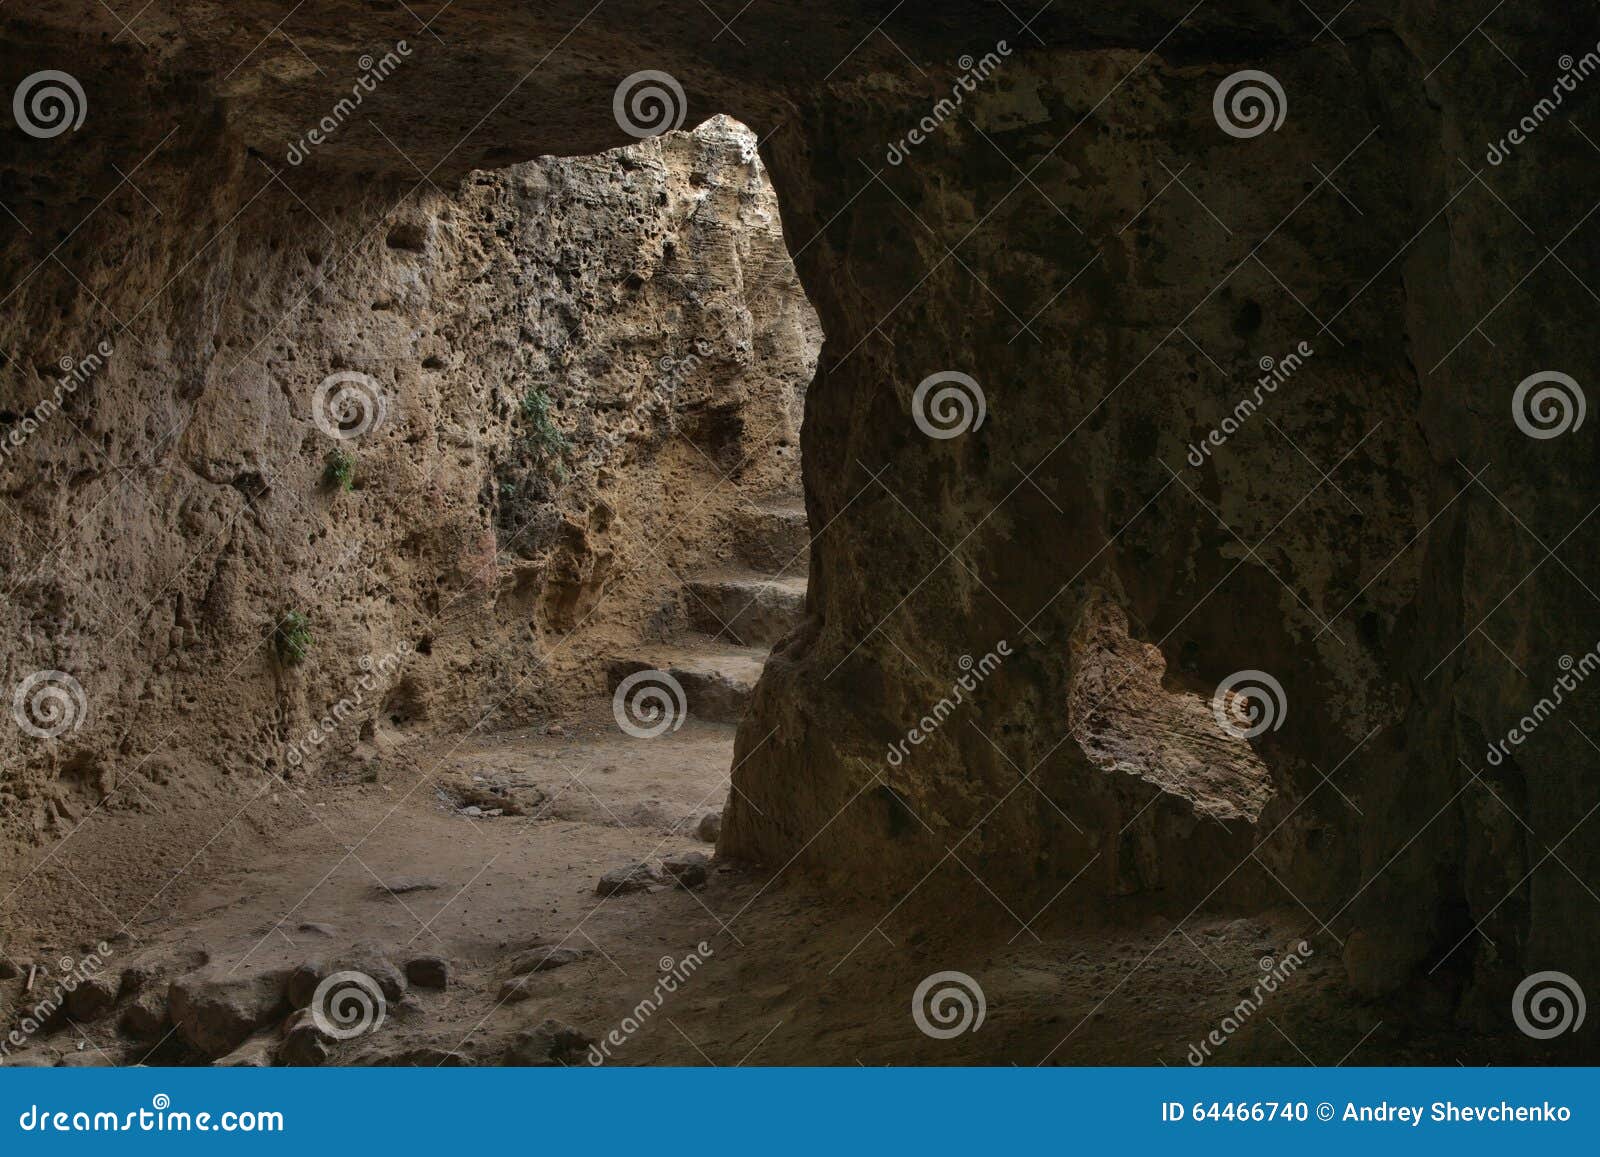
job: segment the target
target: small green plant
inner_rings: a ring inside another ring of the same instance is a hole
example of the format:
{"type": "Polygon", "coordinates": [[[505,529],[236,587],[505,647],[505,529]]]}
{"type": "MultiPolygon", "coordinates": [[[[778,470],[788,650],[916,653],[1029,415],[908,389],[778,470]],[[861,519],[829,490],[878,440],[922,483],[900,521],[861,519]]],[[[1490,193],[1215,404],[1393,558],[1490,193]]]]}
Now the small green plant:
{"type": "Polygon", "coordinates": [[[308,655],[313,641],[309,620],[306,615],[298,611],[290,611],[281,618],[275,631],[274,644],[278,659],[285,666],[298,666],[308,655]]]}
{"type": "Polygon", "coordinates": [[[521,398],[521,416],[525,429],[524,444],[542,459],[554,458],[558,460],[570,449],[570,442],[554,424],[551,418],[551,403],[547,395],[537,387],[530,387],[521,398]]]}
{"type": "Polygon", "coordinates": [[[323,481],[328,487],[344,491],[353,490],[356,463],[354,456],[342,448],[336,448],[326,455],[323,481]]]}

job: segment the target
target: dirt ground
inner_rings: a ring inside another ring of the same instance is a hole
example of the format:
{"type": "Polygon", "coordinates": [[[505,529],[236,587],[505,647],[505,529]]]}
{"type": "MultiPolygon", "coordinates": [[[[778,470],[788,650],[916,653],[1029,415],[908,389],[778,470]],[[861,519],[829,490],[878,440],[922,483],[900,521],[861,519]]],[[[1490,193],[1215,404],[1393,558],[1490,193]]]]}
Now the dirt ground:
{"type": "MultiPolygon", "coordinates": [[[[12,959],[51,959],[81,941],[107,940],[118,963],[178,972],[202,961],[242,971],[336,956],[358,942],[377,944],[396,962],[425,953],[448,958],[452,975],[445,991],[411,990],[374,1033],[336,1046],[335,1063],[494,1064],[512,1061],[517,1033],[553,1016],[599,1042],[618,1029],[607,1064],[1182,1064],[1262,977],[1264,957],[1280,960],[1304,937],[1311,947],[1303,965],[1212,1053],[1211,1063],[1474,1063],[1482,1046],[1459,1033],[1417,1032],[1402,1013],[1360,1005],[1345,990],[1336,945],[1293,912],[1239,918],[1206,912],[1182,924],[1091,930],[1052,927],[1049,916],[1026,929],[958,869],[900,906],[840,903],[781,873],[713,864],[706,886],[597,897],[596,880],[609,869],[686,850],[713,851],[692,829],[725,801],[734,727],[689,720],[678,731],[645,741],[620,733],[605,705],[551,727],[387,751],[353,784],[298,790],[274,781],[221,828],[192,814],[163,817],[191,863],[162,862],[143,825],[113,813],[87,817],[83,830],[4,882],[9,920],[28,930],[6,947],[12,959]],[[982,1024],[943,1040],[923,1033],[911,1013],[918,982],[938,971],[966,972],[983,990],[982,1024]],[[535,974],[514,1000],[502,995],[517,956],[558,946],[582,952],[572,963],[535,974]],[[661,975],[695,956],[697,970],[652,1012],[630,1021],[661,975]],[[464,799],[499,800],[528,815],[465,815],[464,799]],[[119,883],[87,900],[78,881],[83,873],[119,883]],[[64,915],[89,910],[105,916],[91,933],[64,915]],[[422,885],[393,896],[397,880],[422,885]]],[[[65,1026],[35,1041],[26,1055],[46,1063],[184,1063],[176,1044],[130,1045],[107,1020],[65,1026]]],[[[21,1008],[20,978],[0,984],[4,999],[21,1008]]]]}

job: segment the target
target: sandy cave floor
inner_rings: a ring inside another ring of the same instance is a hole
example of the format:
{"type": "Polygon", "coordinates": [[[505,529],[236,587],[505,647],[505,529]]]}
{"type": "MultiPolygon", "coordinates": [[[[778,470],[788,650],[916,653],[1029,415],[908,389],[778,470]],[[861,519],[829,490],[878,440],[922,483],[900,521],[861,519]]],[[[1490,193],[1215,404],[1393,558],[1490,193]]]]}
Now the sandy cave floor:
{"type": "MultiPolygon", "coordinates": [[[[617,1064],[1180,1064],[1260,977],[1260,961],[1306,938],[1315,950],[1308,965],[1217,1051],[1216,1063],[1480,1063],[1491,1058],[1473,1037],[1404,1028],[1391,1011],[1358,1004],[1344,987],[1336,946],[1296,911],[1241,918],[1202,912],[1174,933],[1170,920],[1128,929],[1026,929],[953,875],[959,904],[844,904],[782,874],[716,865],[705,887],[597,897],[594,883],[610,868],[683,850],[712,851],[692,835],[694,819],[724,802],[735,728],[690,720],[679,731],[646,742],[621,734],[604,706],[547,734],[541,728],[391,750],[356,784],[288,791],[272,783],[217,835],[192,814],[163,818],[193,859],[174,885],[174,865],[152,865],[147,818],[90,817],[94,839],[73,838],[17,888],[12,905],[28,912],[39,956],[86,937],[59,918],[65,912],[100,914],[111,942],[119,958],[261,967],[332,957],[356,942],[384,945],[393,959],[433,952],[452,962],[451,984],[443,993],[414,989],[374,1034],[336,1046],[334,1063],[503,1063],[517,1033],[552,1016],[600,1040],[651,993],[665,957],[679,962],[703,940],[713,951],[693,977],[611,1055],[617,1064]],[[944,1041],[923,1035],[911,1017],[912,992],[924,976],[955,969],[979,979],[988,1005],[982,1028],[944,1041]],[[573,964],[539,973],[516,1002],[500,996],[517,955],[556,944],[586,953],[573,964]],[[458,807],[462,785],[502,787],[530,808],[530,816],[468,817],[458,807]],[[434,885],[393,897],[379,886],[403,877],[434,885]],[[121,880],[87,900],[79,875],[121,880]]],[[[121,1041],[111,1019],[64,1029],[37,1042],[33,1058],[78,1063],[173,1063],[177,1054],[121,1041]]],[[[936,877],[923,890],[929,897],[950,895],[936,877]]]]}

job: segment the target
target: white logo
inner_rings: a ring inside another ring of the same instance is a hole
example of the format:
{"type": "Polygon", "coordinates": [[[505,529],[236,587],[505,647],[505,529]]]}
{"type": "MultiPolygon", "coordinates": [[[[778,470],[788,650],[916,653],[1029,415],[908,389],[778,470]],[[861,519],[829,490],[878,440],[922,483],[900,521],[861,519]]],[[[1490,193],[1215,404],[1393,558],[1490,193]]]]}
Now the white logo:
{"type": "Polygon", "coordinates": [[[956,371],[941,371],[926,378],[917,386],[912,398],[912,414],[917,427],[928,437],[943,440],[956,437],[981,426],[986,415],[986,400],[982,389],[970,375],[956,371]]]}
{"type": "Polygon", "coordinates": [[[74,677],[62,671],[48,670],[32,673],[21,682],[14,693],[13,714],[20,728],[35,738],[52,739],[70,730],[75,731],[82,726],[87,712],[86,698],[82,687],[74,677]]]}
{"type": "Polygon", "coordinates": [[[336,1039],[348,1040],[379,1029],[385,1020],[386,1003],[380,987],[372,977],[357,971],[342,971],[330,975],[321,981],[314,992],[310,1006],[313,1022],[321,1032],[336,1039]]]}
{"type": "Polygon", "coordinates": [[[387,415],[387,399],[377,382],[369,375],[353,371],[343,371],[327,376],[318,388],[313,399],[313,418],[319,428],[330,437],[341,440],[353,439],[372,432],[382,424],[387,415]]]}
{"type": "Polygon", "coordinates": [[[646,139],[681,128],[687,114],[687,104],[683,88],[669,73],[653,70],[643,70],[632,74],[619,83],[613,95],[613,111],[616,122],[623,131],[638,139],[646,139]]]}
{"type": "Polygon", "coordinates": [[[986,1014],[986,1000],[980,985],[974,978],[960,971],[942,971],[928,976],[917,987],[912,998],[912,1018],[919,1029],[928,1036],[937,1039],[949,1039],[968,1031],[976,1032],[983,1024],[986,1014]]]}
{"type": "Polygon", "coordinates": [[[1277,131],[1286,116],[1287,103],[1284,91],[1274,77],[1257,70],[1241,70],[1224,79],[1215,90],[1213,108],[1216,122],[1225,133],[1236,138],[1245,139],[1256,137],[1269,130],[1277,131]]]}
{"type": "Polygon", "coordinates": [[[76,131],[84,121],[87,109],[86,95],[78,81],[66,72],[47,70],[34,73],[23,80],[13,95],[13,112],[18,126],[28,135],[41,139],[54,138],[69,130],[76,131]]]}
{"type": "Polygon", "coordinates": [[[1525,1035],[1537,1039],[1549,1039],[1569,1031],[1575,1032],[1582,1026],[1586,1012],[1586,1003],[1582,989],[1573,977],[1558,971],[1541,971],[1528,976],[1517,986],[1512,999],[1512,1015],[1517,1026],[1525,1035]]]}
{"type": "Polygon", "coordinates": [[[621,681],[613,696],[613,712],[617,723],[624,732],[636,738],[653,738],[670,730],[677,731],[688,713],[684,688],[670,673],[657,670],[647,670],[634,673],[621,681]]]}
{"type": "Polygon", "coordinates": [[[1258,736],[1269,730],[1278,730],[1286,717],[1287,709],[1285,693],[1279,681],[1271,675],[1260,670],[1248,669],[1231,674],[1217,687],[1212,704],[1215,718],[1222,729],[1237,738],[1246,739],[1258,736]]]}
{"type": "Polygon", "coordinates": [[[1577,381],[1567,374],[1556,371],[1542,371],[1525,378],[1517,387],[1511,400],[1514,422],[1525,435],[1540,440],[1551,439],[1580,428],[1586,415],[1586,398],[1577,381]]]}

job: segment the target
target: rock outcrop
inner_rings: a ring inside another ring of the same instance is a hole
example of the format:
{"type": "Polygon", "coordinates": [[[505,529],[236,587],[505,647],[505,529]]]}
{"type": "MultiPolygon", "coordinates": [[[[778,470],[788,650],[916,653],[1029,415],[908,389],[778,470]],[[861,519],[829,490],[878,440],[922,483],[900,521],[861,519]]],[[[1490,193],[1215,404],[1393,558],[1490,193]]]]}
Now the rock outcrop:
{"type": "MultiPolygon", "coordinates": [[[[1534,716],[1571,661],[1587,673],[1599,634],[1594,421],[1531,437],[1517,386],[1543,371],[1592,384],[1597,245],[1590,146],[1565,110],[1482,162],[1548,91],[1553,68],[1592,49],[1593,29],[1550,2],[1496,12],[1490,37],[1471,35],[1482,14],[1429,3],[1346,7],[1324,28],[1303,6],[1057,3],[1028,19],[991,4],[757,6],[725,28],[704,6],[456,3],[426,32],[387,5],[343,4],[297,16],[277,39],[278,8],[158,2],[122,37],[93,3],[45,0],[6,19],[8,92],[29,69],[70,61],[87,87],[93,127],[44,143],[8,134],[0,198],[29,232],[8,231],[3,269],[8,407],[35,405],[58,364],[117,332],[117,353],[5,477],[8,679],[42,668],[109,673],[117,691],[86,684],[94,727],[44,761],[5,738],[12,816],[83,807],[137,767],[163,726],[187,729],[174,776],[211,777],[300,733],[351,672],[277,671],[260,645],[277,616],[330,582],[366,617],[312,624],[342,655],[383,652],[453,600],[478,605],[508,642],[473,651],[441,627],[430,659],[392,688],[386,726],[459,724],[437,688],[517,684],[584,615],[623,538],[600,503],[534,525],[535,578],[480,563],[510,546],[496,512],[542,483],[518,471],[479,492],[515,432],[519,358],[584,374],[549,391],[563,433],[615,383],[598,364],[626,351],[563,344],[599,303],[658,285],[584,281],[595,237],[572,231],[540,275],[562,288],[545,311],[500,310],[522,290],[495,237],[519,198],[528,228],[567,228],[556,164],[457,179],[545,152],[583,153],[624,142],[612,97],[636,69],[674,75],[694,119],[723,110],[757,127],[800,273],[827,335],[801,433],[812,552],[804,625],[778,642],[744,727],[720,851],[894,895],[915,888],[954,844],[995,895],[1031,911],[1083,874],[1060,911],[1186,914],[1205,902],[1297,905],[1350,944],[1352,977],[1375,992],[1441,984],[1462,1014],[1494,1007],[1534,968],[1600,978],[1597,701],[1587,687],[1534,716]],[[1264,671],[1282,686],[1282,724],[1248,739],[1272,782],[1259,816],[1215,819],[1141,775],[1111,775],[1073,732],[1074,634],[1106,591],[1188,691],[1264,671]],[[408,400],[356,466],[372,534],[313,492],[325,449],[306,406],[326,373],[371,370],[408,400]],[[282,160],[339,98],[356,56],[405,35],[415,49],[298,169],[282,160]],[[1219,89],[1245,69],[1270,75],[1286,115],[1269,129],[1227,132],[1219,89]],[[959,372],[977,384],[965,433],[929,436],[927,379],[959,372]],[[1001,640],[1013,652],[897,763],[885,755],[1001,640]],[[353,543],[377,556],[337,562],[353,543]]],[[[685,206],[653,159],[636,177],[685,206]]]]}
{"type": "MultiPolygon", "coordinates": [[[[4,540],[7,694],[41,671],[24,704],[39,732],[1,733],[0,818],[9,841],[62,835],[92,810],[158,810],[307,770],[346,780],[389,741],[548,714],[607,690],[604,658],[621,643],[687,628],[695,600],[672,576],[719,567],[733,550],[727,517],[746,486],[797,484],[799,406],[816,357],[817,327],[784,247],[775,199],[747,128],[719,117],[695,129],[585,160],[546,158],[465,176],[453,192],[421,188],[384,218],[383,192],[345,178],[295,197],[263,165],[233,155],[228,179],[151,160],[139,180],[158,210],[131,194],[85,222],[71,263],[105,262],[64,309],[59,265],[34,269],[27,237],[10,250],[13,289],[0,322],[6,421],[19,439],[1,465],[4,507],[19,529],[4,540]],[[56,363],[106,343],[57,411],[24,423],[61,377],[56,363]],[[217,245],[180,257],[195,234],[216,231],[217,245]]],[[[55,155],[16,160],[64,186],[55,155]]],[[[200,142],[226,155],[228,136],[200,142]]]]}

